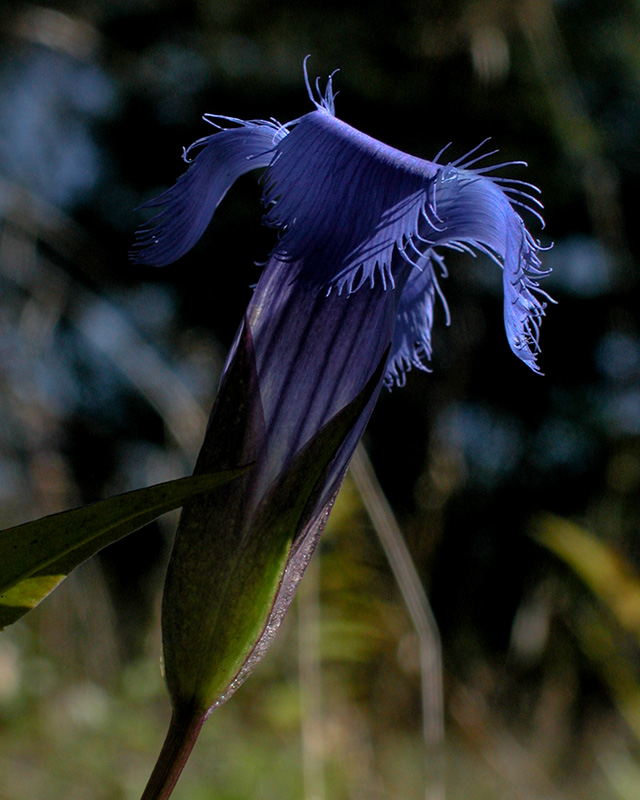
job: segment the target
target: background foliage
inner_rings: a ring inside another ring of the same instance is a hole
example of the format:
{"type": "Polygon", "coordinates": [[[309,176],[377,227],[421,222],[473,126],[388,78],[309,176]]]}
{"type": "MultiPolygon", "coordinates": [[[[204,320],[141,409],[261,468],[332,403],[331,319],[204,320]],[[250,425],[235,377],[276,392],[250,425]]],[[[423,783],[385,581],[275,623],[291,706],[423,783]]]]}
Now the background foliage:
{"type": "MultiPolygon", "coordinates": [[[[530,170],[516,174],[542,188],[548,230],[534,234],[555,245],[544,260],[556,270],[545,285],[560,304],[550,309],[543,333],[542,379],[515,361],[503,338],[499,271],[483,259],[447,257],[451,276],[444,285],[453,325],[437,319],[432,375],[411,375],[406,389],[383,395],[365,437],[382,485],[395,510],[431,598],[444,643],[448,793],[454,798],[636,798],[640,777],[640,508],[640,334],[638,328],[638,248],[633,235],[640,182],[640,7],[635,0],[483,0],[370,2],[288,4],[277,0],[100,0],[39,5],[3,0],[0,13],[0,517],[1,527],[190,472],[227,348],[274,234],[259,227],[259,185],[244,178],[223,203],[205,240],[179,264],[160,270],[128,265],[126,254],[141,216],[133,210],[181,174],[181,147],[210,132],[199,117],[205,112],[288,121],[311,109],[302,83],[302,58],[311,52],[310,74],[324,76],[339,66],[337,112],[344,120],[393,145],[429,159],[451,139],[453,159],[489,135],[504,159],[526,159],[530,170]]],[[[268,657],[244,688],[208,722],[175,796],[193,798],[418,798],[424,793],[417,654],[412,628],[357,492],[348,481],[300,599],[268,657]]],[[[87,563],[32,615],[0,636],[0,792],[6,800],[69,798],[124,799],[138,797],[160,746],[168,712],[159,669],[158,600],[175,518],[170,515],[87,563]]]]}

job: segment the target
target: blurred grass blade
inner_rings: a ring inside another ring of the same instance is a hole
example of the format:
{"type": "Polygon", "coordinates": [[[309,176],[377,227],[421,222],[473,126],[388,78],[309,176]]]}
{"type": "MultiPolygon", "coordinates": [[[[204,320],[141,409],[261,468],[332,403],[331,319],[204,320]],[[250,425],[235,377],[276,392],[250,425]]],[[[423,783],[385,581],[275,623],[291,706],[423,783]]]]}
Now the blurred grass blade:
{"type": "Polygon", "coordinates": [[[613,614],[622,627],[640,639],[640,577],[635,573],[630,564],[604,542],[584,528],[562,518],[549,515],[539,518],[534,525],[533,533],[535,538],[569,566],[592,592],[613,614]]]}
{"type": "Polygon", "coordinates": [[[106,546],[131,533],[165,513],[180,507],[190,498],[203,494],[245,472],[248,466],[214,473],[179,479],[122,494],[82,507],[55,514],[0,531],[0,629],[18,619],[37,605],[77,566],[106,546]]]}
{"type": "Polygon", "coordinates": [[[637,657],[635,652],[628,652],[627,645],[620,637],[621,630],[635,637],[636,644],[640,644],[640,579],[630,563],[603,541],[583,527],[560,517],[547,515],[536,520],[533,529],[533,536],[567,565],[580,579],[598,602],[592,606],[583,604],[576,606],[567,621],[582,649],[592,662],[611,691],[614,702],[636,739],[640,741],[640,685],[637,672],[637,657]]]}

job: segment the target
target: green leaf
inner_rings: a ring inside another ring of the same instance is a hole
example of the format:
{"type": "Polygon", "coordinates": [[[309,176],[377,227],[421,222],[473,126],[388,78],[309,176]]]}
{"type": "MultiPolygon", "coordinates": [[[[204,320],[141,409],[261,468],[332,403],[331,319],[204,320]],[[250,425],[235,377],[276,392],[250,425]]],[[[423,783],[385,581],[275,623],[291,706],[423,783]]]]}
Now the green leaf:
{"type": "Polygon", "coordinates": [[[106,546],[131,533],[165,513],[182,506],[188,499],[205,493],[243,474],[249,467],[243,467],[210,474],[199,475],[175,480],[118,495],[90,505],[55,514],[27,523],[0,531],[0,629],[17,620],[41,602],[74,568],[106,546]]]}

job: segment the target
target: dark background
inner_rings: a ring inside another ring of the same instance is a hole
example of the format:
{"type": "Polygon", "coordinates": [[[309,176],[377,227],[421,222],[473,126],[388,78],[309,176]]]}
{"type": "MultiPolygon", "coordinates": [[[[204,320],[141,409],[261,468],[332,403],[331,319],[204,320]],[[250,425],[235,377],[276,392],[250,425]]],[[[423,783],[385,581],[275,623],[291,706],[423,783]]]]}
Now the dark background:
{"type": "MultiPolygon", "coordinates": [[[[396,147],[430,159],[450,140],[452,160],[490,136],[502,159],[528,162],[507,172],[541,187],[546,229],[524,214],[532,235],[554,248],[542,256],[555,273],[543,285],[556,299],[543,326],[540,378],[511,355],[503,332],[500,270],[484,257],[446,255],[450,276],[442,283],[453,323],[437,308],[432,374],[411,373],[405,388],[383,394],[365,437],[383,489],[393,506],[431,599],[443,638],[449,795],[456,798],[636,798],[640,768],[640,599],[638,517],[640,474],[640,347],[635,229],[640,183],[640,7],[630,0],[399,2],[293,4],[244,0],[121,0],[39,5],[4,1],[0,9],[0,519],[1,527],[190,472],[227,349],[275,233],[261,227],[260,186],[251,174],[230,191],[202,242],[179,263],[161,270],[129,264],[126,254],[145,213],[134,210],[180,175],[182,147],[213,131],[200,119],[204,112],[290,121],[312,109],[303,82],[302,59],[322,81],[336,68],[337,116],[396,147]],[[546,547],[535,534],[552,531],[546,547]]],[[[407,797],[424,796],[416,645],[404,607],[357,494],[348,481],[301,601],[265,662],[232,702],[211,719],[175,797],[407,797]],[[302,713],[306,681],[315,701],[302,713]]],[[[0,641],[0,794],[4,799],[138,797],[161,742],[167,711],[159,674],[158,603],[175,514],[103,552],[0,641]]]]}

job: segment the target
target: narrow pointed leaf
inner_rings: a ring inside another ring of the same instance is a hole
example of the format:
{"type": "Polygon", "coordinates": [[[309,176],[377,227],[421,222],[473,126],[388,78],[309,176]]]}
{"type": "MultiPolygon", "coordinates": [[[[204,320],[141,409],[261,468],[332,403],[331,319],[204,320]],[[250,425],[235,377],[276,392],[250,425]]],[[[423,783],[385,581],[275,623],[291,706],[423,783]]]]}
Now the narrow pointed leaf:
{"type": "Polygon", "coordinates": [[[106,546],[131,533],[165,513],[181,506],[191,497],[202,494],[233,479],[246,471],[247,467],[184,478],[121,494],[93,504],[52,515],[0,531],[0,629],[18,619],[37,605],[77,566],[106,546]]]}

